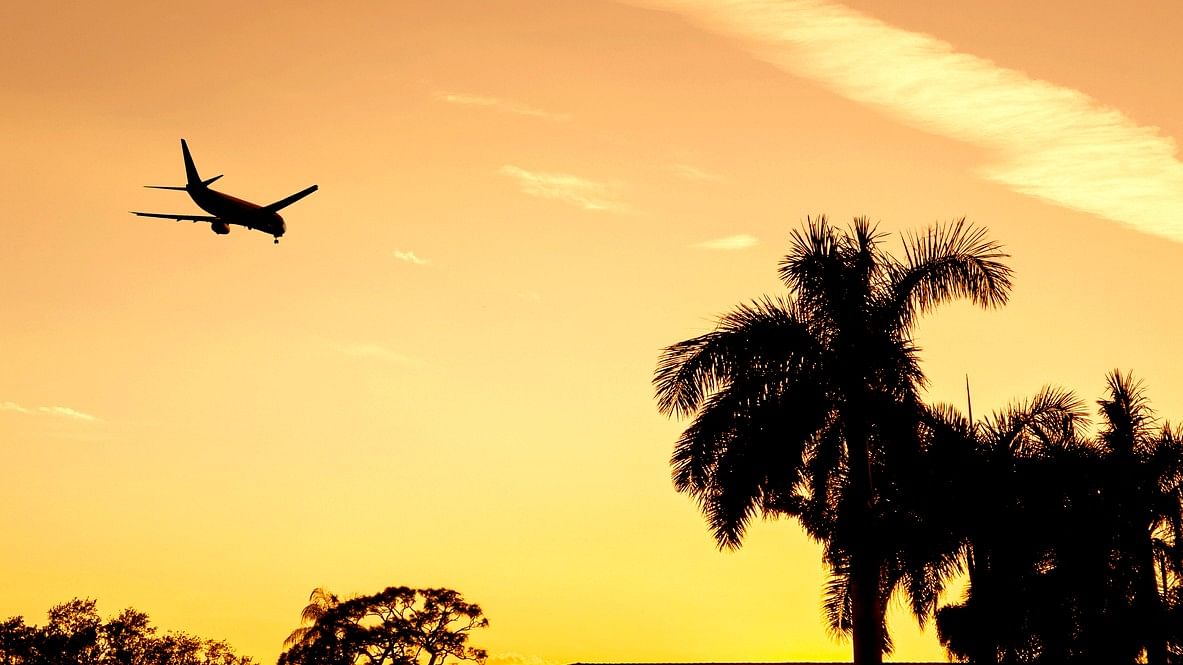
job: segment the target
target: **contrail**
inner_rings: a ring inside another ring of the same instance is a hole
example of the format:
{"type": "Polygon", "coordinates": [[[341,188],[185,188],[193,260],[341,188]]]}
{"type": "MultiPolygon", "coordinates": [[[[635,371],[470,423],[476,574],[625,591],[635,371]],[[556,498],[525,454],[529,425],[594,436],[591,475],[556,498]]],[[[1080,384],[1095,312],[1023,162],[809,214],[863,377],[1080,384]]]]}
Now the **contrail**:
{"type": "Polygon", "coordinates": [[[981,175],[1021,193],[1129,225],[1144,232],[1183,242],[1183,165],[1176,156],[1176,143],[1156,127],[1141,126],[1121,112],[1076,90],[1041,81],[973,55],[956,51],[951,45],[927,34],[906,31],[841,5],[815,0],[635,0],[635,4],[674,12],[707,29],[740,40],[753,55],[789,73],[815,81],[850,100],[876,108],[910,126],[988,149],[994,159],[979,170],[981,175]]]}

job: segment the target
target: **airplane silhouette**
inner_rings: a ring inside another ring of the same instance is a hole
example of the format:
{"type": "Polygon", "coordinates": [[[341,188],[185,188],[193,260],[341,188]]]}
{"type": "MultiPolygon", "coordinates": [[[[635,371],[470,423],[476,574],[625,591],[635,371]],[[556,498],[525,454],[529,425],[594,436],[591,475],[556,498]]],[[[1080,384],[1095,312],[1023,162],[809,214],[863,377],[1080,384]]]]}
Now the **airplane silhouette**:
{"type": "Polygon", "coordinates": [[[186,191],[196,204],[211,215],[166,214],[130,211],[138,216],[186,221],[210,223],[214,234],[223,235],[230,233],[229,225],[238,225],[272,235],[276,244],[286,231],[286,223],[277,212],[316,191],[318,187],[314,185],[273,203],[262,206],[210,189],[209,185],[223,176],[221,174],[203,181],[199,176],[185,139],[181,139],[181,143],[187,178],[187,186],[145,186],[151,188],[186,191]]]}

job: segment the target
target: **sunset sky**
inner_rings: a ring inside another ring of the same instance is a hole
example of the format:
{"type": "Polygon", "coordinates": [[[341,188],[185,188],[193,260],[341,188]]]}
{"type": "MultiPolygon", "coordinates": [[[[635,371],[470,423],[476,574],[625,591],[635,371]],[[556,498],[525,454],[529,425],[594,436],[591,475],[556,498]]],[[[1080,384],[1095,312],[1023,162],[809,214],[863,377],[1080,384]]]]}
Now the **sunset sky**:
{"type": "MultiPolygon", "coordinates": [[[[783,292],[774,272],[791,230],[818,213],[844,223],[865,214],[891,234],[965,216],[1005,244],[1017,279],[1009,306],[988,312],[957,302],[920,323],[929,400],[964,406],[967,374],[979,416],[1054,383],[1095,401],[1111,368],[1133,369],[1161,417],[1182,421],[1183,166],[1175,144],[1183,138],[1183,6],[1174,0],[1104,3],[963,0],[950,12],[927,0],[778,1],[774,0],[402,0],[343,3],[238,2],[112,3],[6,3],[0,11],[0,452],[0,614],[42,623],[47,607],[76,596],[96,598],[104,615],[134,605],[162,627],[230,641],[238,651],[271,664],[314,586],[350,595],[395,585],[452,587],[483,607],[492,625],[474,638],[496,665],[557,665],[578,661],[765,661],[850,659],[850,644],[832,641],[821,620],[821,552],[790,520],[757,523],[739,552],[719,552],[691,500],[673,491],[667,460],[682,426],[657,414],[650,380],[661,347],[712,329],[716,317],[750,298],[783,292]],[[213,188],[264,204],[316,183],[320,191],[283,212],[289,231],[277,247],[263,233],[133,217],[127,210],[200,213],[184,194],[141,187],[184,184],[179,138],[186,138],[203,177],[226,174],[213,188]]],[[[940,643],[897,606],[890,615],[899,660],[942,660],[940,643]]]]}

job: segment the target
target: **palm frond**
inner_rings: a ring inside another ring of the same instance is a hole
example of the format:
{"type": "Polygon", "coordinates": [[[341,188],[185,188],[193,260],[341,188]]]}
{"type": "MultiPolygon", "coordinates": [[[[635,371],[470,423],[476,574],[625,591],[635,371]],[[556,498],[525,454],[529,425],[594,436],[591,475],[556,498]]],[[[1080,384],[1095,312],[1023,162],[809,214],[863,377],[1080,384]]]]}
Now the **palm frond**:
{"type": "Polygon", "coordinates": [[[696,412],[706,397],[742,375],[756,375],[774,378],[780,373],[814,360],[819,354],[816,340],[795,304],[782,299],[765,298],[739,307],[721,318],[715,331],[666,347],[660,356],[654,380],[659,410],[662,414],[684,417],[696,412]]]}
{"type": "Polygon", "coordinates": [[[677,442],[671,460],[675,489],[695,498],[721,548],[737,548],[748,524],[757,513],[784,513],[783,491],[798,484],[807,447],[826,417],[823,400],[814,381],[799,380],[771,383],[739,383],[712,395],[677,442]]]}
{"type": "Polygon", "coordinates": [[[1152,432],[1156,419],[1145,395],[1145,384],[1133,377],[1132,372],[1121,373],[1117,368],[1106,374],[1106,396],[1097,402],[1103,421],[1099,439],[1112,452],[1124,454],[1141,454],[1151,444],[1152,432]]]}
{"type": "Polygon", "coordinates": [[[934,616],[940,596],[949,580],[962,570],[961,549],[955,551],[936,553],[926,553],[919,557],[902,561],[902,583],[907,595],[911,612],[921,628],[925,628],[928,618],[934,616]]]}
{"type": "Polygon", "coordinates": [[[894,298],[889,311],[907,327],[917,315],[926,313],[939,304],[953,298],[964,297],[983,307],[997,307],[1005,304],[1009,296],[1013,271],[1000,260],[1009,256],[1003,252],[1001,244],[987,239],[985,227],[974,227],[963,218],[950,224],[932,226],[923,234],[905,236],[905,258],[897,267],[892,278],[894,298]]]}
{"type": "Polygon", "coordinates": [[[878,249],[879,242],[887,235],[878,231],[876,225],[871,223],[867,217],[856,217],[843,239],[842,255],[847,267],[846,271],[853,278],[855,288],[865,302],[869,300],[871,295],[879,292],[884,284],[884,277],[888,267],[894,263],[895,258],[885,254],[878,249]]]}
{"type": "Polygon", "coordinates": [[[1022,455],[1038,453],[1042,450],[1067,445],[1074,440],[1077,428],[1088,419],[1084,404],[1073,392],[1046,385],[1032,399],[1011,406],[988,417],[984,424],[983,437],[996,452],[1022,455]]]}
{"type": "Polygon", "coordinates": [[[301,610],[301,626],[296,628],[285,638],[283,645],[284,650],[309,642],[314,636],[317,626],[329,613],[333,609],[340,604],[340,599],[323,587],[317,587],[309,594],[309,603],[301,610]]]}
{"type": "Polygon", "coordinates": [[[828,577],[824,585],[822,607],[823,620],[830,636],[835,639],[847,639],[853,629],[853,601],[851,591],[851,572],[849,559],[844,554],[828,551],[826,558],[830,568],[828,577]]]}
{"type": "Polygon", "coordinates": [[[301,626],[293,630],[285,639],[282,645],[283,649],[287,650],[294,646],[304,643],[313,630],[311,626],[301,626]]]}
{"type": "Polygon", "coordinates": [[[840,292],[843,279],[842,251],[844,242],[837,229],[828,222],[825,215],[814,218],[807,217],[804,229],[794,229],[790,235],[790,249],[778,265],[778,274],[787,287],[800,299],[812,306],[826,303],[827,299],[840,301],[841,298],[826,298],[840,292]]]}
{"type": "Polygon", "coordinates": [[[940,403],[932,405],[926,405],[923,417],[923,424],[930,433],[931,440],[943,442],[936,445],[951,445],[947,442],[965,443],[973,438],[977,427],[954,406],[944,403],[940,403]]]}
{"type": "Polygon", "coordinates": [[[847,483],[848,474],[846,452],[840,423],[833,419],[820,429],[804,463],[803,477],[810,492],[809,500],[804,502],[801,513],[797,516],[803,528],[810,537],[820,542],[834,542],[842,508],[839,500],[847,483]]]}

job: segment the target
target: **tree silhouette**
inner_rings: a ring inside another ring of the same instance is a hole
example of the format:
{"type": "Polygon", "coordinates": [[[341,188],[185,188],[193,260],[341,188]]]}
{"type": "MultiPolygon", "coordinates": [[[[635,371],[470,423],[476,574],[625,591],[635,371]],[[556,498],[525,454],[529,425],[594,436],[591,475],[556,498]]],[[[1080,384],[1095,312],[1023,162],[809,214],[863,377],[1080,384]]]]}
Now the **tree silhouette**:
{"type": "Polygon", "coordinates": [[[959,506],[952,512],[931,505],[925,519],[950,524],[965,537],[963,560],[970,577],[965,601],[938,611],[938,634],[950,653],[977,663],[1079,662],[1134,663],[1143,653],[1150,662],[1163,663],[1182,645],[1177,629],[1172,632],[1180,573],[1180,527],[1183,489],[1183,448],[1168,425],[1157,430],[1142,388],[1131,376],[1114,371],[1107,376],[1107,395],[1100,401],[1101,429],[1096,437],[1081,436],[1079,426],[1086,420],[1082,403],[1069,393],[1046,389],[1029,402],[1015,406],[970,427],[952,409],[933,409],[932,432],[943,432],[941,449],[957,453],[931,456],[926,462],[957,482],[947,488],[947,505],[959,506]]]}
{"type": "Polygon", "coordinates": [[[1008,298],[1011,274],[999,245],[963,220],[905,238],[903,260],[882,251],[882,236],[862,217],[842,233],[821,217],[792,233],[789,252],[780,263],[779,275],[790,291],[787,298],[763,298],[724,315],[715,331],[672,345],[662,352],[654,380],[660,412],[694,419],[676,443],[671,462],[675,487],[696,499],[721,548],[739,548],[749,521],[757,514],[796,516],[810,535],[822,541],[832,576],[826,609],[833,629],[852,633],[855,663],[880,663],[887,643],[883,626],[885,602],[895,583],[916,589],[926,585],[905,579],[910,572],[939,577],[942,566],[921,571],[915,561],[900,567],[884,523],[889,512],[885,492],[892,465],[912,458],[918,445],[918,429],[923,409],[916,393],[923,380],[911,331],[918,317],[950,298],[965,297],[982,306],[1000,306],[1008,298]]]}
{"type": "Polygon", "coordinates": [[[104,622],[97,612],[95,600],[75,599],[49,609],[47,625],[40,627],[25,625],[23,617],[13,617],[0,624],[0,664],[7,665],[251,665],[255,662],[247,657],[237,655],[226,642],[201,639],[184,633],[172,632],[162,635],[151,625],[148,615],[130,608],[104,622]]]}
{"type": "Polygon", "coordinates": [[[283,648],[287,650],[297,647],[303,649],[310,648],[313,642],[319,639],[326,639],[317,631],[327,627],[321,623],[327,613],[340,603],[340,599],[326,589],[318,587],[311,592],[308,603],[301,612],[301,625],[292,631],[284,641],[283,648]]]}
{"type": "MultiPolygon", "coordinates": [[[[950,653],[980,663],[1033,662],[1054,652],[1065,658],[1082,639],[1079,621],[1068,621],[1084,605],[1073,595],[1085,592],[1071,570],[1085,570],[1097,547],[1090,541],[1084,549],[1081,540],[1094,538],[1097,533],[1080,522],[1095,517],[1098,501],[1091,485],[1095,476],[1093,458],[1076,433],[1086,416],[1082,402],[1072,394],[1047,387],[1029,401],[1014,405],[972,425],[950,407],[931,409],[928,424],[933,436],[928,464],[951,481],[944,487],[945,501],[928,505],[927,519],[948,524],[963,538],[962,560],[969,577],[965,602],[943,608],[937,614],[938,634],[950,653]]],[[[1104,579],[1103,569],[1091,568],[1094,579],[1104,579]]]]}
{"type": "Polygon", "coordinates": [[[1183,446],[1168,425],[1156,430],[1154,415],[1144,395],[1144,386],[1130,374],[1114,370],[1108,374],[1106,395],[1098,401],[1103,427],[1096,441],[1108,471],[1104,488],[1116,537],[1115,584],[1131,601],[1131,633],[1140,647],[1145,648],[1150,665],[1166,665],[1168,653],[1167,597],[1169,580],[1183,569],[1183,526],[1180,522],[1183,509],[1183,446]]]}
{"type": "Polygon", "coordinates": [[[466,645],[473,629],[486,627],[488,622],[478,605],[466,602],[457,591],[441,588],[413,589],[406,587],[389,587],[376,594],[343,600],[323,589],[315,589],[301,615],[303,625],[292,633],[285,642],[285,650],[278,659],[279,665],[353,665],[360,662],[369,665],[443,665],[450,658],[473,661],[482,665],[487,657],[485,651],[466,645]]]}

